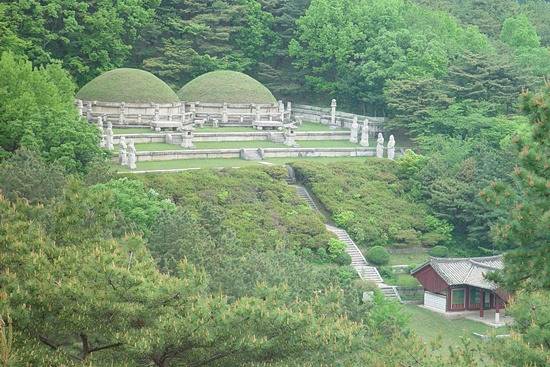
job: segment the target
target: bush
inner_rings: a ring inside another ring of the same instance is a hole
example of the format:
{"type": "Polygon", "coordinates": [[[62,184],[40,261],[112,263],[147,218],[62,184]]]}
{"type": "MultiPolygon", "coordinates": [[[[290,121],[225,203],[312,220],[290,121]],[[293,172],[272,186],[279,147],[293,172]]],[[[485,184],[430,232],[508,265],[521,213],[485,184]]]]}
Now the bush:
{"type": "Polygon", "coordinates": [[[380,246],[374,246],[367,251],[366,256],[367,260],[375,265],[386,265],[389,261],[390,255],[386,249],[384,247],[380,246]]]}
{"type": "Polygon", "coordinates": [[[337,264],[340,265],[346,266],[351,264],[352,259],[350,255],[344,252],[345,253],[341,253],[335,257],[333,261],[337,264]]]}
{"type": "Polygon", "coordinates": [[[434,246],[429,252],[430,255],[436,257],[447,257],[449,253],[449,251],[447,247],[445,246],[434,246]]]}

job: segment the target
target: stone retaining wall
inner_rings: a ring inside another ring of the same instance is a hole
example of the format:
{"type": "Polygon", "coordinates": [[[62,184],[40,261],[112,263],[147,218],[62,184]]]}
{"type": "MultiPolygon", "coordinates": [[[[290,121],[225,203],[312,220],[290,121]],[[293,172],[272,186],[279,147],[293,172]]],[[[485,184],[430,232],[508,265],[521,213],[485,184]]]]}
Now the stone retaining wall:
{"type": "MultiPolygon", "coordinates": [[[[376,148],[359,147],[357,148],[262,148],[264,158],[289,157],[376,157],[376,148]]],[[[154,152],[136,152],[137,162],[185,159],[208,158],[240,158],[241,154],[241,149],[195,149],[191,150],[156,151],[154,152]]],[[[396,147],[396,157],[403,155],[403,149],[396,147]]],[[[259,150],[252,148],[248,150],[259,150]]]]}

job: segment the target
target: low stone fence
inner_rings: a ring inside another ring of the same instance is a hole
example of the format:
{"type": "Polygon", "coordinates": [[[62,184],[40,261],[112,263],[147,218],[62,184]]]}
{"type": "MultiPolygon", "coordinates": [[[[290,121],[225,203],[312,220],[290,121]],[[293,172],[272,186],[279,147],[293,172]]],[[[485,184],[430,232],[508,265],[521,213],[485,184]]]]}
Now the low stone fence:
{"type": "MultiPolygon", "coordinates": [[[[241,150],[260,151],[263,158],[290,157],[376,157],[376,149],[364,147],[352,148],[292,148],[269,148],[247,149],[198,149],[182,150],[160,151],[149,152],[143,151],[135,153],[138,162],[202,158],[241,158],[241,150]]],[[[403,149],[396,148],[396,156],[403,155],[403,149]]]]}
{"type": "Polygon", "coordinates": [[[116,126],[124,126],[136,124],[150,126],[155,121],[178,121],[182,123],[201,123],[210,122],[219,126],[253,126],[256,121],[289,121],[291,113],[291,104],[289,103],[286,110],[282,102],[267,104],[242,104],[187,102],[162,103],[137,103],[89,101],[76,100],[75,102],[80,115],[86,117],[88,121],[93,122],[97,121],[98,117],[102,117],[104,123],[110,122],[116,126]]]}
{"type": "Polygon", "coordinates": [[[373,117],[354,114],[340,111],[336,111],[336,105],[333,99],[333,106],[325,108],[321,107],[305,105],[294,105],[292,112],[292,116],[294,120],[301,119],[305,121],[315,122],[327,125],[331,124],[332,117],[334,114],[335,125],[345,128],[351,128],[354,117],[357,117],[358,122],[361,123],[367,119],[369,120],[369,134],[373,136],[377,135],[378,132],[384,132],[383,129],[385,118],[381,117],[373,117]]]}

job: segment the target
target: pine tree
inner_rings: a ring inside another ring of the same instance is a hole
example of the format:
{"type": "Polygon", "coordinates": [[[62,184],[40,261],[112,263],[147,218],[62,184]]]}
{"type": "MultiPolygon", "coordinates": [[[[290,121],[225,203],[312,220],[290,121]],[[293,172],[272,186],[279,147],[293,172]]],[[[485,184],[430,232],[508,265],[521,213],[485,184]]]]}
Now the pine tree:
{"type": "MultiPolygon", "coordinates": [[[[494,238],[500,244],[512,248],[505,256],[505,267],[500,280],[506,287],[512,290],[524,289],[529,290],[550,289],[550,130],[550,85],[549,82],[540,94],[525,93],[522,97],[522,108],[529,115],[533,133],[527,138],[517,138],[515,142],[518,153],[518,163],[514,171],[517,182],[518,191],[508,217],[499,225],[494,228],[494,238]]],[[[482,193],[482,196],[498,205],[507,200],[511,193],[510,188],[500,184],[493,184],[494,190],[490,193],[482,193]]]]}

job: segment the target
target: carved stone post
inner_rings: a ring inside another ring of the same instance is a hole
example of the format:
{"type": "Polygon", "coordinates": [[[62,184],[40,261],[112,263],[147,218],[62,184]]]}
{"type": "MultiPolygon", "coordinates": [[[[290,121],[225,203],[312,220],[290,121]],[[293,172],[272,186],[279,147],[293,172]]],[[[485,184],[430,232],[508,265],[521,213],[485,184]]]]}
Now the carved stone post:
{"type": "Polygon", "coordinates": [[[330,124],[333,126],[336,125],[336,108],[337,106],[336,99],[332,99],[331,104],[331,120],[330,124]]]}
{"type": "Polygon", "coordinates": [[[88,121],[92,121],[92,102],[90,101],[89,100],[86,104],[86,117],[88,121]]]}
{"type": "Polygon", "coordinates": [[[228,105],[227,103],[223,103],[222,118],[222,122],[223,124],[227,124],[228,120],[228,105]]]}
{"type": "Polygon", "coordinates": [[[103,134],[104,127],[103,126],[103,119],[100,115],[97,119],[97,126],[98,128],[101,132],[103,134]]]}
{"type": "Polygon", "coordinates": [[[360,145],[366,147],[370,146],[369,145],[369,129],[368,125],[369,123],[368,118],[366,118],[363,124],[361,136],[360,145]]]}
{"type": "Polygon", "coordinates": [[[119,108],[119,124],[123,125],[125,121],[125,102],[121,102],[119,108]]]}

